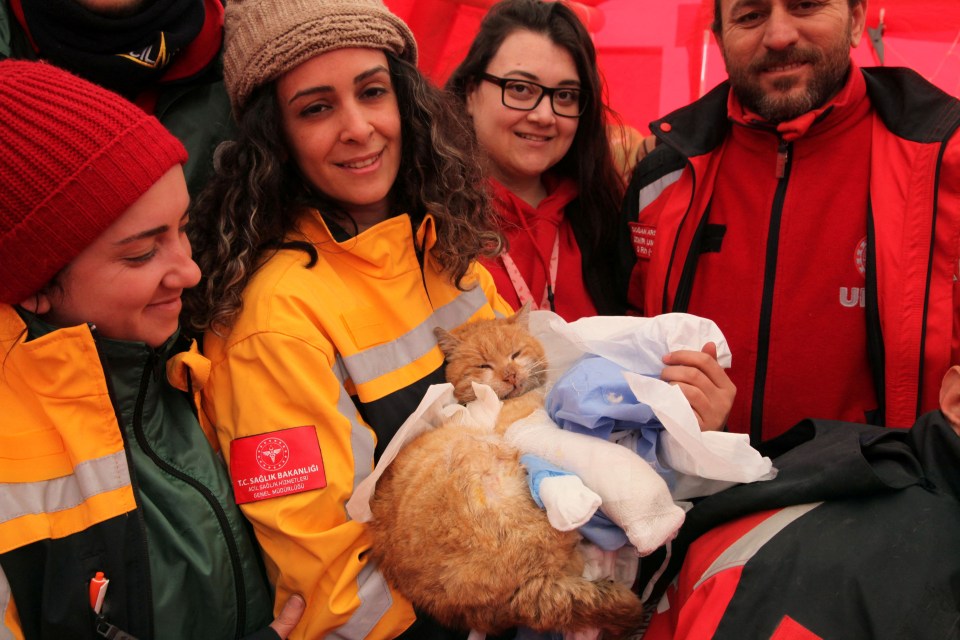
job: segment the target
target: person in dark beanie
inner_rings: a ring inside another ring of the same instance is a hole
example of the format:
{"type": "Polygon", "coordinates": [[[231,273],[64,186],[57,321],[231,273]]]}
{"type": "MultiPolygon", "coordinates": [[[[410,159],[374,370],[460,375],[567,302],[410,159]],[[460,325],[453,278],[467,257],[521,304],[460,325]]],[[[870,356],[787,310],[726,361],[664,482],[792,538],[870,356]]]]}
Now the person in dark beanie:
{"type": "Polygon", "coordinates": [[[229,104],[223,86],[220,54],[223,36],[223,1],[217,0],[0,0],[0,58],[45,60],[126,97],[159,119],[189,150],[190,158],[184,167],[189,190],[194,195],[210,175],[213,151],[218,143],[233,134],[229,104]]]}
{"type": "Polygon", "coordinates": [[[202,385],[210,366],[179,333],[180,294],[200,279],[185,232],[188,197],[181,167],[188,157],[183,146],[155,119],[121,97],[45,62],[0,61],[0,403],[3,413],[0,442],[0,637],[60,640],[67,638],[285,638],[304,607],[300,598],[270,627],[272,598],[256,548],[234,500],[226,471],[198,421],[192,396],[202,385]]]}

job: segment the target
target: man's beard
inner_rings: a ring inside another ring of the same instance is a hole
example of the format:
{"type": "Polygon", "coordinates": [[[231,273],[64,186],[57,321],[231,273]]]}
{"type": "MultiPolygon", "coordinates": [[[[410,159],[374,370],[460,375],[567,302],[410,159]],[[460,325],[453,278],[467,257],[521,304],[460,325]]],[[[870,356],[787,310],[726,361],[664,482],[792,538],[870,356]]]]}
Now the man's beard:
{"type": "Polygon", "coordinates": [[[747,68],[728,68],[731,87],[742,105],[772,123],[788,121],[823,105],[839,91],[845,82],[850,65],[849,38],[837,42],[836,46],[823,52],[813,48],[793,48],[783,51],[770,51],[760,60],[750,64],[747,68]],[[784,94],[800,81],[790,77],[780,78],[773,83],[776,92],[769,94],[763,90],[755,76],[765,69],[793,63],[806,63],[812,65],[813,71],[811,79],[802,93],[784,94]]]}

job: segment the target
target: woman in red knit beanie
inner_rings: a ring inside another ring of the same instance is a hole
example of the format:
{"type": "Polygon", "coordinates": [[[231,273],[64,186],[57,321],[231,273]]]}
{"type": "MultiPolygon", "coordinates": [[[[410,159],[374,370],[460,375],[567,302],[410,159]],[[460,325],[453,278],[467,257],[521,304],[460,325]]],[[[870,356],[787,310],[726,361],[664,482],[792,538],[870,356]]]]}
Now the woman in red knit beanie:
{"type": "Polygon", "coordinates": [[[0,63],[0,363],[0,404],[4,416],[0,439],[0,637],[49,638],[285,638],[304,605],[299,599],[270,627],[272,598],[246,526],[235,504],[227,474],[198,421],[190,392],[199,388],[210,366],[178,332],[181,292],[197,283],[200,275],[185,234],[188,199],[182,168],[186,150],[159,122],[119,96],[42,62],[4,61],[0,63]]]}

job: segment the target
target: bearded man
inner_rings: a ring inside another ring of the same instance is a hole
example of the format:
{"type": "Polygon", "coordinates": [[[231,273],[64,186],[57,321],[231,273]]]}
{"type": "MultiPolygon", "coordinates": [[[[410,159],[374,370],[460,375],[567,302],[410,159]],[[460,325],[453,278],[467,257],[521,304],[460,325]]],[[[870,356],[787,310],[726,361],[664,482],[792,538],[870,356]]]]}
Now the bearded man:
{"type": "Polygon", "coordinates": [[[732,402],[714,392],[720,411],[729,411],[726,429],[747,434],[756,446],[808,417],[909,428],[920,414],[937,407],[939,384],[950,365],[960,361],[960,150],[956,133],[960,120],[960,102],[904,68],[857,68],[849,52],[859,42],[865,26],[866,0],[716,0],[713,30],[726,63],[729,79],[698,101],[650,124],[659,144],[636,168],[623,207],[629,308],[642,315],[681,311],[708,317],[719,324],[733,354],[732,367],[722,376],[708,360],[688,367],[689,384],[710,390],[707,377],[718,390],[732,382],[737,390],[732,402]]]}

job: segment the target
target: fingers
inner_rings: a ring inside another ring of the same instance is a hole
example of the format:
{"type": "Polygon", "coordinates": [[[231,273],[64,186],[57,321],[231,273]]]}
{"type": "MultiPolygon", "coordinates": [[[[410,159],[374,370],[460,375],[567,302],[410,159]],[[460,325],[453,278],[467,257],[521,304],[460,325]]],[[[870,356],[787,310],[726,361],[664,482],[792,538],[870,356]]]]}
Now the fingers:
{"type": "MultiPolygon", "coordinates": [[[[702,351],[682,350],[671,352],[663,357],[663,361],[667,366],[686,367],[695,369],[707,377],[717,386],[722,386],[729,381],[729,377],[717,361],[717,352],[716,345],[712,342],[708,342],[704,346],[702,351]]],[[[675,371],[673,375],[679,375],[675,371]]]]}
{"type": "Polygon", "coordinates": [[[294,594],[289,598],[276,618],[270,626],[279,636],[281,640],[285,640],[295,627],[300,620],[304,612],[306,604],[304,599],[300,595],[294,594]]]}
{"type": "Polygon", "coordinates": [[[701,431],[717,430],[722,428],[722,424],[717,427],[714,423],[717,421],[711,419],[710,401],[702,391],[698,388],[689,384],[680,382],[670,382],[670,384],[678,387],[685,397],[693,410],[698,422],[701,431]]]}
{"type": "Polygon", "coordinates": [[[707,343],[701,352],[686,350],[677,351],[666,355],[663,360],[666,365],[661,373],[661,379],[678,387],[686,398],[697,417],[701,430],[719,430],[724,427],[731,411],[736,391],[735,387],[724,369],[716,361],[717,352],[715,343],[707,343]]]}
{"type": "Polygon", "coordinates": [[[707,355],[714,360],[718,360],[718,353],[717,348],[715,343],[711,342],[707,342],[704,346],[701,351],[707,355]]]}

